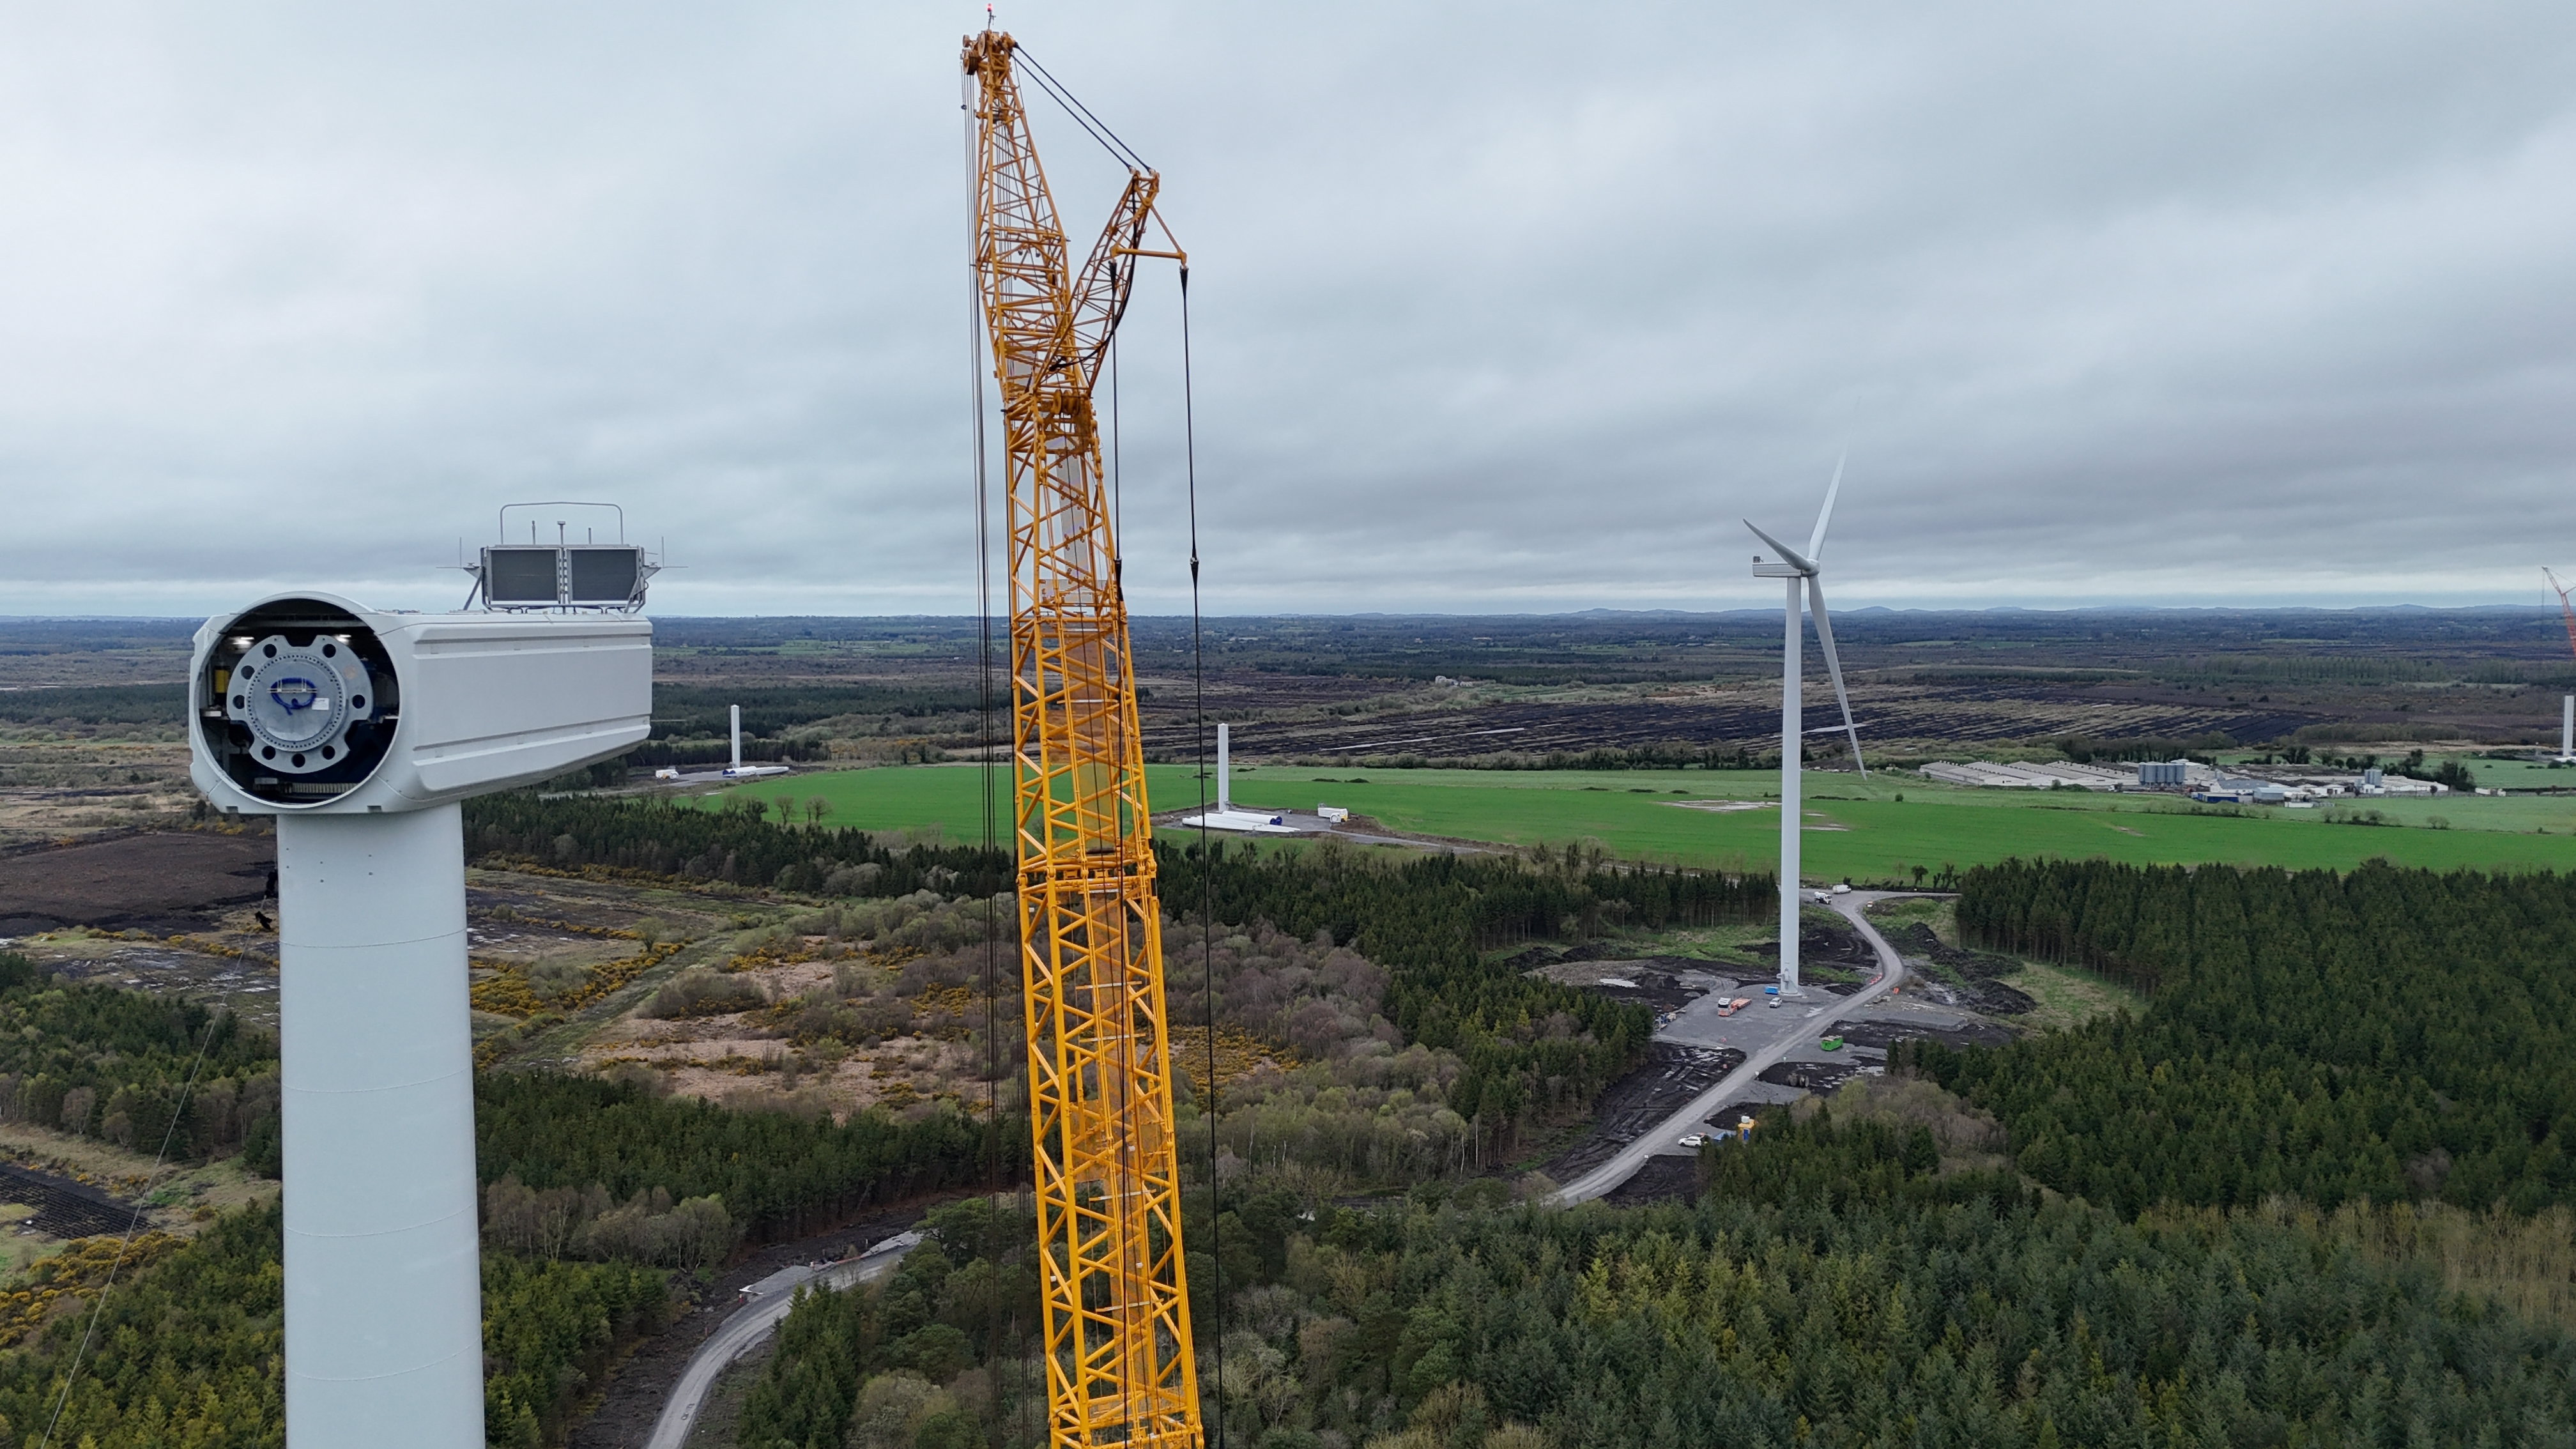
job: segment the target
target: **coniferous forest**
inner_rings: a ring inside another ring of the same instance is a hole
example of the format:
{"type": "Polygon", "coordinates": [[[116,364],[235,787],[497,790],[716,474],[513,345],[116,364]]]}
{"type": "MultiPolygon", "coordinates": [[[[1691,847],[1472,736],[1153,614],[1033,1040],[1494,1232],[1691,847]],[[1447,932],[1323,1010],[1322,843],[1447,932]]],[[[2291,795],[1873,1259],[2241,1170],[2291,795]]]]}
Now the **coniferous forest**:
{"type": "MultiPolygon", "coordinates": [[[[2144,988],[2145,1008],[1996,1050],[1917,1049],[1885,1085],[1852,1087],[1812,1114],[1770,1112],[1752,1144],[1705,1148],[1696,1205],[1565,1211],[1511,1202],[1495,1182],[1426,1188],[1373,1211],[1224,1188],[1189,1224],[1204,1403],[1234,1441],[1269,1449],[1513,1449],[1522,1445],[2576,1445],[2576,1232],[2555,1173],[2560,1044],[2571,1006],[2552,966],[2568,962],[2576,892],[2563,877],[2445,876],[2372,867],[2344,876],[2043,863],[1972,872],[1959,909],[1973,943],[2077,963],[2144,988]]],[[[937,1292],[941,1262],[924,1279],[802,1303],[741,1428],[753,1449],[950,1442],[1031,1443],[1041,1406],[1036,1364],[1012,1349],[945,1383],[914,1366],[883,1332],[893,1293],[916,1295],[898,1325],[988,1316],[937,1292]]],[[[1008,1255],[963,1266],[1007,1276],[1008,1255]]]]}
{"type": "Polygon", "coordinates": [[[2571,1201],[2576,1173],[2576,877],[2434,872],[2370,865],[2350,873],[2128,867],[2100,862],[2008,863],[1967,873],[1958,910],[1961,935],[1972,944],[2081,965],[2150,992],[2148,1008],[1993,1051],[1920,1050],[1921,1069],[1994,1112],[2011,1133],[2020,1169],[2043,1185],[2129,1212],[2165,1202],[2244,1206],[2284,1192],[2325,1208],[2358,1198],[2383,1203],[2430,1197],[2475,1210],[2500,1203],[2520,1214],[2571,1201]]]}
{"type": "MultiPolygon", "coordinates": [[[[1367,1200],[1284,1161],[1197,1157],[1184,1208],[1204,1403],[1231,1443],[1258,1449],[1523,1449],[1645,1445],[2576,1446],[2576,1221],[2568,1165],[2576,880],[2364,868],[2346,874],[2015,861],[1966,873],[1957,912],[1963,943],[2078,967],[2137,988],[2140,1007],[1989,1050],[1916,1045],[1828,1102],[1767,1112],[1752,1142],[1704,1149],[1695,1203],[1563,1210],[1519,1200],[1508,1174],[1436,1180],[1367,1200]]],[[[937,1114],[832,1120],[707,1106],[597,1079],[509,1072],[479,1084],[491,1442],[520,1449],[559,1440],[601,1372],[670,1311],[675,1287],[741,1243],[793,1238],[863,1208],[983,1182],[1024,1147],[1026,1125],[937,1114]]],[[[1559,862],[1435,858],[1394,866],[1322,852],[1164,852],[1166,905],[1232,923],[1224,989],[1294,1023],[1265,983],[1344,948],[1366,959],[1334,979],[1379,1001],[1389,1048],[1455,1053],[1445,1101],[1480,1121],[1510,1115],[1513,1092],[1564,1091],[1577,1109],[1637,1059],[1650,1022],[1507,965],[1513,942],[1764,915],[1770,881],[1559,862]]],[[[1043,1440],[1030,1223],[1009,1195],[939,1208],[924,1246],[881,1285],[802,1297],[742,1401],[735,1441],[751,1449],[1017,1449],[1043,1440]]],[[[142,1244],[104,1315],[56,1443],[277,1445],[277,1216],[273,1209],[223,1217],[193,1241],[142,1244]]],[[[599,867],[857,897],[992,886],[980,856],[698,813],[663,858],[644,849],[660,811],[518,797],[476,817],[477,850],[599,867]]],[[[85,994],[0,965],[0,1008],[42,1028],[43,1052],[0,1062],[21,1081],[80,1082],[93,1132],[121,1091],[130,1132],[207,1019],[85,994]]],[[[105,1259],[75,1250],[10,1286],[80,1310],[36,1313],[0,1360],[0,1443],[29,1444],[50,1416],[105,1259]]],[[[272,1042],[219,1029],[208,1070],[236,1087],[225,1126],[180,1134],[201,1155],[250,1151],[241,1109],[273,1068],[272,1042]]]]}
{"type": "MultiPolygon", "coordinates": [[[[2285,1204],[2235,1211],[2169,1207],[2131,1216],[2032,1188],[2010,1171],[1956,1170],[1925,1131],[1869,1116],[1866,1102],[1846,1121],[1830,1105],[1805,1122],[1777,1119],[1747,1148],[1710,1151],[1708,1191],[1695,1206],[1565,1210],[1505,1203],[1498,1193],[1421,1194],[1371,1210],[1237,1202],[1218,1226],[1225,1287],[1191,1254],[1203,1406],[1234,1442],[1262,1449],[1530,1449],[1534,1446],[2243,1446],[2564,1445],[2576,1442],[2576,1347],[2566,1316],[2519,1315],[2443,1268],[2470,1241],[2406,1207],[2318,1217],[2285,1204]]],[[[1043,1443],[1040,1365],[1025,1352],[1034,1295],[1020,1232],[933,1235],[939,1250],[884,1285],[802,1299],[744,1407],[738,1443],[751,1449],[1043,1443]]],[[[2546,1266],[2563,1280],[2576,1261],[2562,1223],[2546,1266]]]]}
{"type": "MultiPolygon", "coordinates": [[[[663,1326],[683,1274],[720,1263],[739,1243],[794,1235],[858,1209],[989,1177],[999,1141],[1025,1143],[1025,1124],[1005,1118],[997,1130],[942,1112],[903,1122],[871,1112],[842,1123],[782,1113],[739,1113],[587,1077],[487,1073],[477,1081],[478,1168],[486,1186],[484,1285],[488,1433],[492,1444],[527,1449],[557,1440],[604,1369],[638,1336],[663,1326]]],[[[0,1443],[34,1444],[60,1413],[51,1442],[111,1449],[169,1445],[277,1445],[282,1443],[280,1217],[274,1204],[216,1219],[193,1242],[147,1232],[120,1256],[115,1238],[81,1240],[20,1276],[0,1303],[0,1443]],[[63,1373],[77,1355],[81,1369],[66,1399],[63,1373]]],[[[43,977],[21,956],[0,953],[0,1022],[15,1022],[0,1058],[0,1098],[18,1104],[16,1119],[75,1130],[70,1100],[95,1135],[155,1142],[167,1130],[177,1157],[239,1154],[252,1170],[275,1174],[276,1039],[190,1004],[43,977]],[[202,1042],[196,1093],[179,1093],[202,1042]]]]}

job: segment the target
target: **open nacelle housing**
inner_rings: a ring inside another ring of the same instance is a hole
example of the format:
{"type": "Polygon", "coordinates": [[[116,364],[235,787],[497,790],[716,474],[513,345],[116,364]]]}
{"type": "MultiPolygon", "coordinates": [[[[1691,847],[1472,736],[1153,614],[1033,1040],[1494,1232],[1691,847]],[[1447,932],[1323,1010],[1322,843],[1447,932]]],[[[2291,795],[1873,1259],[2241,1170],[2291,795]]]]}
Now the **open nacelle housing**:
{"type": "Polygon", "coordinates": [[[208,622],[196,635],[191,672],[191,772],[196,785],[220,808],[233,813],[358,813],[408,810],[538,782],[624,751],[650,735],[651,623],[629,615],[502,613],[424,614],[373,610],[317,592],[280,596],[208,622]]]}

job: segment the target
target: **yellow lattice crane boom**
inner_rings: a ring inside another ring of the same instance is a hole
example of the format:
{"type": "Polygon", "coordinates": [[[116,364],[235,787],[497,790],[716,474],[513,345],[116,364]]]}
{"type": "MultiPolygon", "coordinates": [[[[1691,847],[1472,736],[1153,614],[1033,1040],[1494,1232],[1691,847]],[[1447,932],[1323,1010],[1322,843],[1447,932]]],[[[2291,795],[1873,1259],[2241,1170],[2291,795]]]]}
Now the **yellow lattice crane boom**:
{"type": "Polygon", "coordinates": [[[1202,1443],[1186,1287],[1157,899],[1128,631],[1091,394],[1097,362],[1122,314],[1138,256],[1180,254],[1140,249],[1159,183],[1153,171],[1133,166],[1123,195],[1078,277],[1036,154],[1014,73],[1012,38],[992,31],[966,37],[963,66],[973,85],[978,158],[975,264],[1003,418],[1007,487],[1016,851],[1051,1445],[1198,1446],[1202,1443]]]}

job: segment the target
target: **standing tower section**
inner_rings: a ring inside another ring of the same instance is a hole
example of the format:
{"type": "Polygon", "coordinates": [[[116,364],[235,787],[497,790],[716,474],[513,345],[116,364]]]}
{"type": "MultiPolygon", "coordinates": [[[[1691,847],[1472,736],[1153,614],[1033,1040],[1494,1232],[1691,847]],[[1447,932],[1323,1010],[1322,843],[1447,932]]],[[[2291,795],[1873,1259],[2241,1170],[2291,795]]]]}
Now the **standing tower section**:
{"type": "Polygon", "coordinates": [[[226,817],[273,816],[277,848],[283,1200],[284,1436],[295,1448],[476,1449],[486,1437],[462,800],[532,784],[626,751],[651,733],[652,627],[636,614],[652,567],[636,546],[565,543],[487,548],[474,571],[485,610],[442,614],[379,610],[318,590],[280,594],[209,619],[194,638],[188,725],[192,782],[226,817]]]}
{"type": "Polygon", "coordinates": [[[1180,257],[1179,250],[1141,250],[1159,179],[1129,156],[1129,181],[1078,276],[1033,144],[1007,33],[969,35],[962,56],[976,133],[975,273],[1002,413],[1006,470],[1015,835],[1050,1435],[1054,1446],[1200,1446],[1202,1439],[1185,1275],[1158,906],[1129,637],[1092,395],[1097,365],[1123,313],[1138,256],[1180,257]]]}

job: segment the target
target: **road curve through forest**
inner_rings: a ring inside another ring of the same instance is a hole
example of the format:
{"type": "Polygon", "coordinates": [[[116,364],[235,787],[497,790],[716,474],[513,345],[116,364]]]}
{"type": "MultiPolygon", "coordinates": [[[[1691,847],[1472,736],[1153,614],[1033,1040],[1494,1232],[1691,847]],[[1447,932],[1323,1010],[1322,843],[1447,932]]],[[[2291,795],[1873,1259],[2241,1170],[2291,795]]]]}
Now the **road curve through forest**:
{"type": "Polygon", "coordinates": [[[1855,892],[1831,898],[1831,907],[1855,925],[1877,954],[1883,971],[1878,979],[1850,997],[1824,996],[1827,1003],[1814,1016],[1802,1016],[1781,1039],[1752,1053],[1739,1067],[1596,1168],[1559,1189],[1553,1200],[1560,1205],[1571,1205],[1605,1196],[1636,1174],[1653,1156],[1677,1145],[1680,1137],[1705,1130],[1703,1120],[1803,1041],[1812,1039],[1822,1028],[1878,1000],[1903,980],[1903,959],[1864,915],[1867,905],[1900,895],[1893,892],[1855,892]]]}
{"type": "Polygon", "coordinates": [[[810,1282],[837,1289],[885,1276],[922,1237],[916,1230],[887,1238],[857,1258],[819,1266],[799,1265],[783,1270],[753,1286],[759,1295],[727,1319],[700,1347],[685,1367],[646,1443],[648,1449],[682,1449],[719,1375],[727,1366],[767,1338],[791,1308],[796,1287],[810,1282]]]}

